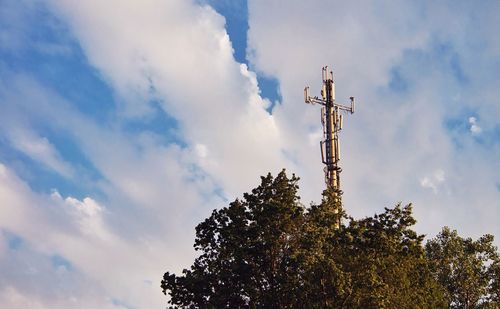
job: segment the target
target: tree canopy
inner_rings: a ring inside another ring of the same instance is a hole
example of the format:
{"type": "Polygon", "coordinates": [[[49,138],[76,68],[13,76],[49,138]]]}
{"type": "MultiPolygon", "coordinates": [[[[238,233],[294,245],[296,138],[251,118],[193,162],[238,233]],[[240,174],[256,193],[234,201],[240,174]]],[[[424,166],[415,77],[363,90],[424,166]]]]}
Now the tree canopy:
{"type": "Polygon", "coordinates": [[[445,289],[445,296],[450,308],[500,308],[500,257],[493,243],[493,236],[487,234],[475,241],[470,238],[463,238],[458,235],[457,231],[444,227],[441,232],[435,238],[428,241],[425,248],[431,271],[434,277],[445,289]]]}
{"type": "Polygon", "coordinates": [[[412,215],[412,205],[398,205],[372,217],[356,220],[347,216],[331,192],[326,190],[320,205],[311,205],[307,210],[301,203],[298,194],[298,176],[288,177],[283,169],[275,178],[270,174],[262,178],[259,186],[223,208],[216,210],[196,227],[195,249],[201,253],[190,268],[177,275],[169,272],[165,273],[161,285],[163,292],[169,295],[171,308],[485,308],[498,305],[500,269],[496,249],[493,245],[493,236],[487,235],[476,241],[460,238],[457,234],[446,229],[424,247],[423,242],[424,236],[417,233],[411,228],[416,222],[412,215]]]}

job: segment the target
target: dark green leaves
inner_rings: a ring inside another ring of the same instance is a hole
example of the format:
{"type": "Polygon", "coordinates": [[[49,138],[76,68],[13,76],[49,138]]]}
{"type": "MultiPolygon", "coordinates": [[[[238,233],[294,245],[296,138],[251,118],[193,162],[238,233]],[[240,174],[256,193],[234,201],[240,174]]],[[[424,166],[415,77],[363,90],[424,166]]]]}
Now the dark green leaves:
{"type": "Polygon", "coordinates": [[[299,202],[297,180],[294,175],[289,179],[283,170],[275,179],[270,174],[262,178],[261,185],[248,194],[244,194],[244,199],[235,201],[227,207],[214,211],[211,216],[197,226],[196,231],[195,249],[201,252],[192,267],[179,277],[166,273],[162,282],[164,294],[168,291],[171,297],[170,303],[175,306],[184,307],[214,307],[219,308],[264,307],[287,307],[290,303],[295,302],[293,296],[298,288],[298,270],[296,256],[296,251],[299,246],[301,226],[304,220],[304,208],[299,202]]]}
{"type": "Polygon", "coordinates": [[[486,235],[476,241],[460,238],[457,233],[446,228],[434,239],[422,246],[424,235],[418,235],[412,228],[415,223],[411,205],[386,208],[383,213],[358,220],[347,217],[333,192],[325,190],[321,205],[312,205],[307,211],[301,204],[298,195],[297,176],[288,177],[284,170],[275,178],[269,174],[262,178],[259,186],[220,210],[214,210],[210,216],[196,227],[195,249],[201,253],[191,267],[179,276],[166,272],[161,284],[164,293],[170,296],[169,304],[174,308],[467,308],[498,308],[500,297],[500,261],[491,235],[486,235]]]}

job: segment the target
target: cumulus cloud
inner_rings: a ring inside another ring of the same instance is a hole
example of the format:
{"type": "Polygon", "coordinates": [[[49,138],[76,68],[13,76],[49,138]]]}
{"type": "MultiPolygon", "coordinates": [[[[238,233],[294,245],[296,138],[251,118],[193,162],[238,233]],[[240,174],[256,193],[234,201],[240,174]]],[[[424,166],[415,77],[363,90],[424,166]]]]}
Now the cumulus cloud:
{"type": "Polygon", "coordinates": [[[99,69],[121,96],[125,115],[131,117],[151,112],[149,101],[155,98],[160,98],[162,108],[180,122],[183,136],[189,145],[203,144],[211,151],[199,162],[200,166],[216,179],[231,197],[248,188],[260,174],[286,166],[287,162],[280,150],[284,147],[281,134],[272,115],[268,114],[265,109],[268,103],[260,97],[255,75],[247,70],[246,66],[235,62],[230,40],[224,27],[224,19],[209,6],[197,6],[190,2],[149,0],[139,2],[107,1],[51,1],[53,8],[66,20],[77,37],[91,63],[99,69]]]}
{"type": "MultiPolygon", "coordinates": [[[[118,299],[123,303],[142,308],[162,306],[163,299],[156,287],[145,282],[159,282],[165,265],[180,265],[182,259],[189,255],[187,249],[191,235],[172,235],[167,227],[164,234],[150,234],[143,228],[141,235],[136,227],[134,237],[124,238],[125,234],[112,223],[104,207],[90,197],[79,200],[71,196],[63,197],[57,192],[47,195],[35,193],[5,165],[0,165],[2,173],[0,180],[0,202],[3,206],[0,218],[1,228],[22,238],[23,246],[19,249],[3,248],[7,253],[7,259],[3,258],[0,266],[7,281],[0,285],[0,290],[5,304],[10,304],[12,308],[17,308],[29,300],[44,307],[63,308],[69,304],[76,308],[85,308],[90,301],[96,302],[99,295],[102,307],[114,307],[112,299],[118,299]],[[9,270],[9,264],[19,264],[14,268],[26,273],[21,277],[17,277],[9,270]],[[52,265],[53,256],[62,257],[65,262],[59,265],[52,265]],[[70,295],[76,295],[76,300],[68,302],[70,295]],[[34,286],[24,284],[25,280],[33,281],[34,286]],[[57,280],[48,279],[53,276],[64,276],[57,280]],[[44,291],[39,291],[35,286],[45,286],[44,291]],[[30,262],[22,264],[23,259],[30,262]],[[71,265],[69,269],[64,263],[71,265]]],[[[117,214],[115,209],[114,216],[127,221],[126,214],[117,214]]],[[[167,225],[170,219],[163,217],[163,223],[167,225]]]]}
{"type": "Polygon", "coordinates": [[[116,92],[119,104],[116,121],[123,123],[156,112],[149,101],[154,100],[179,123],[181,135],[186,145],[158,143],[158,137],[148,132],[133,133],[121,130],[121,125],[99,124],[81,113],[68,101],[28,76],[11,72],[0,88],[0,95],[5,108],[1,118],[15,120],[3,122],[7,133],[24,124],[22,134],[8,135],[13,147],[61,174],[72,174],[74,182],[92,189],[97,196],[105,196],[104,202],[92,196],[77,197],[61,195],[57,189],[51,193],[35,192],[16,172],[15,167],[1,166],[7,173],[2,184],[1,204],[10,205],[2,209],[0,226],[22,238],[27,249],[21,253],[28,258],[38,257],[45,265],[32,264],[39,276],[8,280],[11,284],[0,287],[5,303],[12,307],[22,306],[28,298],[36,305],[55,308],[69,306],[78,308],[130,306],[140,308],[161,307],[166,301],[154,282],[159,282],[165,269],[177,271],[188,264],[193,255],[192,244],[194,225],[225,199],[220,196],[220,189],[229,199],[253,186],[259,176],[270,170],[278,170],[287,164],[281,152],[280,133],[272,117],[265,109],[268,103],[260,97],[255,74],[234,60],[222,17],[208,6],[202,7],[182,1],[170,2],[159,1],[119,3],[52,1],[51,8],[69,25],[89,60],[100,72],[116,92]],[[98,172],[97,178],[90,180],[63,161],[56,146],[44,134],[48,129],[71,140],[91,167],[98,172]],[[27,279],[44,286],[50,273],[70,273],[76,284],[65,290],[54,284],[42,294],[21,284],[27,279]],[[50,267],[51,256],[59,256],[70,264],[50,267]],[[117,14],[106,14],[112,9],[117,14]]]}
{"type": "MultiPolygon", "coordinates": [[[[194,254],[191,247],[194,227],[213,208],[220,204],[220,198],[210,194],[216,188],[210,178],[196,170],[196,158],[191,157],[189,149],[155,143],[155,139],[146,138],[104,128],[79,113],[60,97],[25,76],[12,76],[8,86],[11,99],[2,102],[17,102],[5,109],[5,118],[15,118],[29,106],[30,113],[25,115],[52,126],[52,130],[63,131],[71,136],[94,167],[100,172],[102,179],[93,185],[107,197],[105,205],[89,195],[80,199],[70,196],[63,197],[59,192],[41,193],[34,192],[14,171],[5,164],[1,165],[0,202],[0,227],[21,237],[30,250],[24,254],[29,257],[39,255],[46,260],[55,253],[67,259],[78,273],[74,280],[88,283],[88,285],[74,287],[75,290],[82,289],[79,300],[73,307],[82,308],[98,295],[103,298],[101,304],[93,307],[113,306],[113,298],[140,308],[161,307],[164,300],[156,285],[149,285],[144,282],[159,282],[165,269],[180,270],[194,254]],[[133,289],[135,293],[123,293],[133,289]]],[[[11,277],[11,281],[19,284],[13,290],[4,285],[5,298],[15,292],[31,299],[36,299],[33,291],[23,288],[22,281],[33,280],[45,287],[47,276],[42,276],[35,279],[11,277]]],[[[52,302],[53,295],[40,298],[41,305],[58,308],[52,302]]],[[[65,301],[60,300],[62,308],[68,305],[65,301]]],[[[16,298],[18,303],[22,303],[22,298],[16,298]]],[[[46,274],[46,268],[38,271],[46,274]]],[[[60,291],[64,296],[69,293],[60,291]]]]}
{"type": "Polygon", "coordinates": [[[481,133],[482,132],[482,128],[478,125],[477,120],[475,117],[469,117],[468,121],[470,125],[470,131],[473,135],[477,135],[481,133]]]}
{"type": "Polygon", "coordinates": [[[56,191],[51,194],[52,201],[53,199],[55,203],[63,205],[73,218],[81,233],[98,239],[99,240],[108,241],[112,240],[112,237],[104,225],[102,215],[104,208],[97,203],[96,201],[89,197],[86,197],[81,201],[71,196],[64,198],[56,191]]]}

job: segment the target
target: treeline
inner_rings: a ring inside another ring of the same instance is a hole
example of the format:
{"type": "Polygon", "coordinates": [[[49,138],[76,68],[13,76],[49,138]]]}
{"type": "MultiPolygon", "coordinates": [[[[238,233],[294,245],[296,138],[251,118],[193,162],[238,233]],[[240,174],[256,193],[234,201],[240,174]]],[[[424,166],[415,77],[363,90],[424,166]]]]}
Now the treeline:
{"type": "Polygon", "coordinates": [[[219,210],[214,210],[211,216],[197,226],[194,247],[200,254],[191,267],[178,276],[169,272],[165,273],[161,285],[164,293],[169,295],[170,308],[500,308],[500,258],[490,234],[475,240],[460,237],[457,232],[445,227],[439,235],[423,244],[424,236],[417,233],[411,228],[416,222],[412,215],[411,205],[398,205],[372,217],[356,220],[341,211],[331,192],[325,190],[321,204],[306,208],[299,202],[297,176],[288,177],[284,170],[275,178],[268,174],[257,188],[219,210]]]}

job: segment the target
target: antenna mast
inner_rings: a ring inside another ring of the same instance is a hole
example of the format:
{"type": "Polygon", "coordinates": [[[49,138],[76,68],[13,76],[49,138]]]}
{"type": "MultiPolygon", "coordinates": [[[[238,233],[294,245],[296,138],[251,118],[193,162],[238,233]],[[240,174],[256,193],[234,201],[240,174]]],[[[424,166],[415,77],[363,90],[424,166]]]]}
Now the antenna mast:
{"type": "Polygon", "coordinates": [[[311,104],[318,104],[322,105],[321,112],[321,120],[323,128],[324,138],[320,143],[322,161],[325,166],[324,170],[326,186],[334,192],[335,200],[341,202],[342,191],[340,187],[340,174],[342,170],[339,165],[340,155],[340,150],[339,133],[342,128],[343,118],[340,112],[343,111],[354,113],[354,97],[350,97],[351,107],[335,103],[335,84],[332,71],[328,71],[328,66],[322,67],[322,74],[323,84],[321,92],[321,99],[316,96],[312,97],[309,94],[309,87],[305,87],[304,92],[305,102],[311,104]]]}

